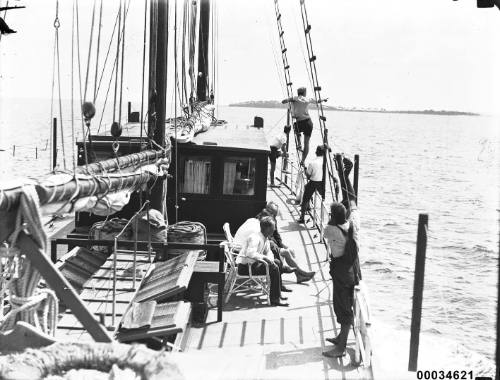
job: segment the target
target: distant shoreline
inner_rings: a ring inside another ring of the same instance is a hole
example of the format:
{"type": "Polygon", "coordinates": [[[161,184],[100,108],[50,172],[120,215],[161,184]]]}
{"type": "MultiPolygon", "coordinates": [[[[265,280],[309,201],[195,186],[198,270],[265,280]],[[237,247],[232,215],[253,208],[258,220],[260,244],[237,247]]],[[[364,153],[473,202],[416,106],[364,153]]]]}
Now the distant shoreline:
{"type": "MultiPolygon", "coordinates": [[[[448,116],[481,116],[477,113],[459,111],[439,110],[394,110],[378,109],[356,108],[355,107],[349,108],[330,106],[323,104],[323,109],[330,111],[359,112],[384,113],[409,114],[441,115],[448,116]]],[[[228,107],[239,107],[262,108],[286,108],[286,106],[280,102],[271,100],[272,101],[249,101],[229,104],[228,107]]]]}

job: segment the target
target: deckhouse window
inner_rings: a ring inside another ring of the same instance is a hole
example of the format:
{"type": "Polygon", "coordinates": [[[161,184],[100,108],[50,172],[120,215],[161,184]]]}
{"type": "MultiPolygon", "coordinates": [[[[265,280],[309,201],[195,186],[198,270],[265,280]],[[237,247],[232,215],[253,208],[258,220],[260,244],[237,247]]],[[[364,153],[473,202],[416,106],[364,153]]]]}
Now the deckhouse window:
{"type": "Polygon", "coordinates": [[[184,193],[201,194],[210,194],[211,174],[212,165],[210,156],[191,156],[189,157],[181,157],[180,164],[181,171],[180,186],[180,191],[184,193]]]}
{"type": "Polygon", "coordinates": [[[229,157],[224,160],[224,171],[223,194],[232,195],[246,195],[250,196],[255,195],[255,175],[256,159],[248,157],[229,157]]]}

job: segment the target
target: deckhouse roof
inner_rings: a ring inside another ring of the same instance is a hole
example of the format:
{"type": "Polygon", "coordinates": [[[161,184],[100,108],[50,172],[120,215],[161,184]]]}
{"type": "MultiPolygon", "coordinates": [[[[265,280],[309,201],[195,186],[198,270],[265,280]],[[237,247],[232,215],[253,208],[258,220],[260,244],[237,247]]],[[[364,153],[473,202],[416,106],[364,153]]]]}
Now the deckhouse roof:
{"type": "Polygon", "coordinates": [[[214,126],[205,132],[200,133],[193,139],[193,143],[199,145],[212,146],[245,150],[269,151],[269,146],[263,129],[250,126],[240,126],[228,124],[223,125],[214,126]]]}

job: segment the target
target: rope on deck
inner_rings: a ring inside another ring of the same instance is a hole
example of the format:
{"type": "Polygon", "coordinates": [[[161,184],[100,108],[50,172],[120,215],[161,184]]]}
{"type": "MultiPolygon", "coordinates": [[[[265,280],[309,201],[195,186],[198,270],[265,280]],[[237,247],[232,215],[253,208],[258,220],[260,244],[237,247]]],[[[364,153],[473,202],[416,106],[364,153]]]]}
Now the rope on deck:
{"type": "Polygon", "coordinates": [[[46,251],[46,235],[43,228],[39,206],[39,199],[34,185],[23,186],[23,191],[20,197],[20,204],[17,212],[15,229],[8,240],[8,245],[4,245],[0,251],[0,257],[6,261],[1,274],[3,279],[8,279],[4,283],[4,288],[0,290],[1,294],[8,293],[6,300],[9,306],[7,314],[0,314],[0,331],[11,330],[18,320],[24,321],[34,326],[49,335],[54,335],[56,329],[58,309],[58,302],[55,293],[49,289],[38,289],[41,276],[38,271],[16,246],[18,235],[22,231],[28,234],[34,242],[41,250],[46,251]]]}
{"type": "Polygon", "coordinates": [[[6,380],[31,379],[36,380],[45,378],[51,375],[61,375],[70,370],[94,369],[103,372],[110,373],[110,378],[119,378],[114,376],[121,369],[129,369],[142,379],[158,380],[163,379],[177,380],[184,379],[174,360],[169,354],[162,351],[158,352],[148,349],[143,346],[112,343],[69,343],[57,343],[41,349],[29,349],[22,353],[5,356],[0,358],[0,378],[6,380]]]}

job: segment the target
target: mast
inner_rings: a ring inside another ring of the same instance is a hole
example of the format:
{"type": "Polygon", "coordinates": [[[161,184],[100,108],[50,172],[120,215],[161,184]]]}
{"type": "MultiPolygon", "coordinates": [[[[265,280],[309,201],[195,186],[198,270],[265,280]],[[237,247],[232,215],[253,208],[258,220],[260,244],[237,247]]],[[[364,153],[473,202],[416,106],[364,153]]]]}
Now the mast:
{"type": "Polygon", "coordinates": [[[208,75],[209,71],[208,62],[209,35],[210,17],[210,0],[200,0],[200,11],[199,34],[198,57],[198,67],[197,90],[197,101],[207,101],[208,83],[208,75]]]}
{"type": "MultiPolygon", "coordinates": [[[[167,70],[168,32],[168,0],[151,0],[150,15],[150,56],[149,63],[150,67],[149,86],[149,103],[148,126],[148,135],[160,146],[166,148],[165,133],[166,106],[167,70]]],[[[163,179],[159,179],[151,189],[151,195],[150,199],[152,207],[165,214],[165,185],[163,179]]]]}

